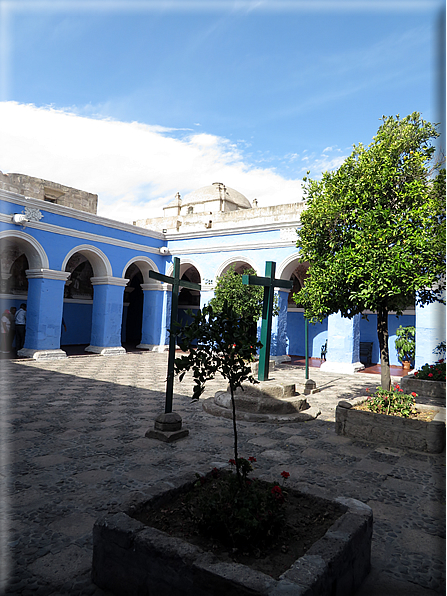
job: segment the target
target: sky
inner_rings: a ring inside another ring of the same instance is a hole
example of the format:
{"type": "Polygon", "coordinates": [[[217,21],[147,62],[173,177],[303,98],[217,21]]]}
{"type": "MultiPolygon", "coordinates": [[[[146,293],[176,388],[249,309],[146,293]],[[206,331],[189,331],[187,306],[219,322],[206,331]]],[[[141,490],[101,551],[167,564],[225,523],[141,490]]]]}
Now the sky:
{"type": "Polygon", "coordinates": [[[125,222],[162,215],[162,210],[179,191],[183,199],[192,191],[219,181],[264,206],[303,200],[302,177],[321,178],[322,172],[338,167],[358,143],[370,144],[384,116],[406,115],[418,110],[424,119],[444,125],[445,87],[445,2],[438,0],[147,0],[0,0],[0,172],[28,174],[98,194],[98,215],[125,222]]]}

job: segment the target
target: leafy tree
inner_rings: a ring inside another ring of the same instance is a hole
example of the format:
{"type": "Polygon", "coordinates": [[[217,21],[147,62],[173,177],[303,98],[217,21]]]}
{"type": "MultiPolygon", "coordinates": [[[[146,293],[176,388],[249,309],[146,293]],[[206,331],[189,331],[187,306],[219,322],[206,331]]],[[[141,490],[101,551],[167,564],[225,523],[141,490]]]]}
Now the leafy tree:
{"type": "Polygon", "coordinates": [[[234,310],[234,311],[243,317],[249,319],[255,324],[262,315],[263,287],[251,285],[249,286],[243,285],[242,278],[243,274],[252,275],[256,275],[256,271],[251,268],[247,268],[243,270],[242,274],[236,272],[234,264],[222,275],[218,278],[214,294],[215,294],[210,303],[213,309],[217,312],[222,310],[226,301],[234,310]]]}
{"type": "Polygon", "coordinates": [[[174,370],[181,381],[187,371],[192,369],[195,384],[192,398],[195,402],[204,391],[206,381],[214,378],[218,372],[229,382],[231,399],[234,437],[234,457],[238,479],[241,484],[244,471],[240,469],[241,459],[238,455],[238,443],[234,394],[237,388],[242,386],[242,381],[257,382],[253,377],[249,363],[254,360],[257,348],[261,345],[251,334],[252,318],[241,316],[226,300],[219,311],[215,312],[211,305],[206,306],[195,314],[189,311],[192,321],[188,324],[182,326],[177,324],[181,329],[179,335],[179,348],[188,354],[174,360],[174,370]]]}
{"type": "Polygon", "coordinates": [[[308,208],[302,213],[297,245],[310,266],[304,287],[296,295],[296,301],[304,306],[307,317],[318,321],[339,310],[344,317],[350,318],[366,309],[377,311],[377,333],[380,347],[382,388],[388,390],[391,385],[388,344],[388,313],[395,310],[399,315],[408,305],[441,302],[445,285],[445,172],[440,161],[435,162],[432,140],[439,136],[435,125],[423,120],[418,112],[405,117],[386,117],[369,147],[359,144],[337,170],[324,173],[320,181],[304,178],[308,208]]]}

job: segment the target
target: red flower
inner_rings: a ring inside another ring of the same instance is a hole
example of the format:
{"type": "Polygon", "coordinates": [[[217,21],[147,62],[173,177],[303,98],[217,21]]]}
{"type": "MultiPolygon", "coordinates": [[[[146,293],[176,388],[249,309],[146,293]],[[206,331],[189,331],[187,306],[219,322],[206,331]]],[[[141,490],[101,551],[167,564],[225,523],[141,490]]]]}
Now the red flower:
{"type": "Polygon", "coordinates": [[[233,465],[236,465],[236,461],[233,459],[229,459],[229,463],[233,465]]]}
{"type": "Polygon", "coordinates": [[[429,377],[433,377],[433,373],[429,373],[428,375],[429,377]]]}
{"type": "Polygon", "coordinates": [[[444,362],[444,358],[441,359],[437,362],[442,363],[444,362]]]}
{"type": "Polygon", "coordinates": [[[415,377],[418,376],[418,372],[417,370],[414,374],[415,377]]]}
{"type": "Polygon", "coordinates": [[[271,492],[272,494],[276,499],[276,500],[280,502],[284,502],[285,499],[280,486],[276,485],[272,488],[271,492]]]}
{"type": "Polygon", "coordinates": [[[248,461],[252,463],[256,462],[256,458],[254,457],[250,457],[249,456],[248,461]]]}
{"type": "Polygon", "coordinates": [[[395,387],[398,391],[400,388],[401,387],[397,384],[396,383],[395,387]]]}
{"type": "Polygon", "coordinates": [[[281,476],[285,479],[286,479],[290,477],[290,473],[289,473],[285,471],[284,470],[281,474],[281,476]]]}
{"type": "Polygon", "coordinates": [[[366,388],[366,392],[369,392],[369,388],[366,388]]]}
{"type": "Polygon", "coordinates": [[[415,399],[417,396],[418,395],[414,392],[412,392],[411,394],[415,399]]]}

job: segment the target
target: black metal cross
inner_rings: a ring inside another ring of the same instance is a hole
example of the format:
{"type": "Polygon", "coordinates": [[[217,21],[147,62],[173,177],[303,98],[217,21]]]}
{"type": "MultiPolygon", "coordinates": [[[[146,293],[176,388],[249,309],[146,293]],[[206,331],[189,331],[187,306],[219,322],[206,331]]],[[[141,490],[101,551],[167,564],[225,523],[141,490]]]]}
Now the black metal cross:
{"type": "Polygon", "coordinates": [[[168,369],[166,389],[165,413],[172,413],[173,394],[174,374],[174,365],[177,333],[175,333],[178,311],[178,302],[179,288],[184,287],[201,291],[201,285],[195,283],[180,279],[180,259],[175,256],[174,260],[173,277],[167,276],[151,270],[149,272],[149,277],[162,282],[172,285],[171,313],[170,322],[170,331],[168,361],[168,369]]]}
{"type": "Polygon", "coordinates": [[[256,285],[264,287],[261,335],[261,340],[262,346],[259,357],[258,381],[268,381],[271,337],[274,291],[275,287],[282,288],[291,289],[293,285],[292,281],[287,280],[275,279],[276,262],[266,262],[265,273],[266,277],[260,277],[252,275],[242,275],[242,281],[244,285],[256,285]]]}

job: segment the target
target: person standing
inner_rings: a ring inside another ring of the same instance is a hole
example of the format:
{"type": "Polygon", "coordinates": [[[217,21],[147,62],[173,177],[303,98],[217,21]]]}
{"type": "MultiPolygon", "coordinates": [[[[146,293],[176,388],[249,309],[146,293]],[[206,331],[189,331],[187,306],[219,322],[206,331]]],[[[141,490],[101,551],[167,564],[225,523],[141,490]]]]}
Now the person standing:
{"type": "Polygon", "coordinates": [[[16,313],[15,317],[16,333],[16,350],[18,351],[22,349],[24,345],[25,340],[26,318],[26,304],[22,303],[19,309],[16,313]]]}
{"type": "Polygon", "coordinates": [[[10,311],[6,309],[3,313],[1,317],[1,354],[9,354],[8,346],[8,342],[10,329],[10,311]]]}
{"type": "Polygon", "coordinates": [[[13,350],[13,343],[15,336],[15,315],[17,311],[17,308],[13,305],[10,309],[10,328],[8,342],[8,348],[11,353],[13,350]]]}

